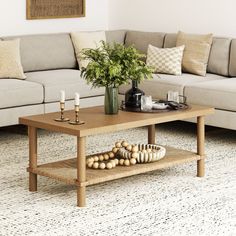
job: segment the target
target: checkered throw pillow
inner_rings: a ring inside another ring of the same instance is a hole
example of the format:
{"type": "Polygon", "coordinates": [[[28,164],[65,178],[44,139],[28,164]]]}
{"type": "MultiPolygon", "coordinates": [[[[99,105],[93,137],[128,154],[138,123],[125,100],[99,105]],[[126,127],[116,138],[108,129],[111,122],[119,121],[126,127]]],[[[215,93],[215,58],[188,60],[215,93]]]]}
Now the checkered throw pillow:
{"type": "Polygon", "coordinates": [[[150,66],[154,67],[156,73],[160,73],[177,75],[181,75],[182,71],[182,62],[183,54],[185,46],[181,46],[172,48],[158,48],[151,45],[149,45],[147,55],[147,65],[150,66]]]}

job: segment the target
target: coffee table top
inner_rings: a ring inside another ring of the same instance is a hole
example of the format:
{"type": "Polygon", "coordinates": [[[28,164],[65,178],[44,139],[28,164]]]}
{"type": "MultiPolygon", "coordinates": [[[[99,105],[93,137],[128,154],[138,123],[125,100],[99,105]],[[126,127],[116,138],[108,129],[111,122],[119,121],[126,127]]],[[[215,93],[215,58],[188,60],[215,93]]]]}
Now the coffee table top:
{"type": "MultiPolygon", "coordinates": [[[[121,111],[116,115],[105,115],[103,106],[88,108],[84,108],[80,109],[79,116],[81,120],[85,121],[85,124],[81,125],[71,125],[66,122],[57,122],[53,120],[60,117],[60,113],[58,112],[50,113],[19,118],[19,123],[25,125],[43,129],[53,131],[60,132],[81,137],[91,135],[112,132],[133,128],[146,126],[161,123],[178,120],[182,120],[195,117],[209,115],[214,113],[214,108],[203,106],[195,105],[191,105],[189,109],[185,110],[174,111],[161,113],[142,113],[121,111]]],[[[75,115],[74,111],[65,111],[64,116],[74,120],[75,115]]]]}

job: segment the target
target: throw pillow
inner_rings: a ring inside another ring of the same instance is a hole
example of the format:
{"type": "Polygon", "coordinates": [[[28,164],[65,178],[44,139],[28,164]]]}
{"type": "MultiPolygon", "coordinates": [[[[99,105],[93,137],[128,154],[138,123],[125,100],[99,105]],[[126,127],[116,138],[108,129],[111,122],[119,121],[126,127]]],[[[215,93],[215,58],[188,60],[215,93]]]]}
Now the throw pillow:
{"type": "Polygon", "coordinates": [[[88,65],[89,61],[81,58],[82,57],[81,50],[89,48],[94,49],[100,46],[101,46],[101,41],[106,41],[106,36],[104,31],[98,31],[96,32],[75,32],[71,33],[71,36],[75,50],[77,60],[80,68],[85,67],[88,65]]]}
{"type": "Polygon", "coordinates": [[[213,35],[212,34],[202,35],[186,34],[182,32],[178,32],[176,46],[185,45],[185,48],[184,52],[182,65],[183,69],[183,71],[198,75],[205,76],[206,74],[208,60],[213,39],[213,35]]]}
{"type": "Polygon", "coordinates": [[[176,75],[181,75],[182,71],[182,60],[183,56],[184,46],[177,47],[171,48],[158,48],[151,45],[148,46],[147,59],[147,65],[153,67],[156,73],[160,73],[176,75]]]}
{"type": "Polygon", "coordinates": [[[20,42],[19,38],[14,40],[4,41],[0,41],[0,78],[9,78],[24,79],[27,77],[24,75],[23,68],[21,63],[20,50],[20,42]]]}

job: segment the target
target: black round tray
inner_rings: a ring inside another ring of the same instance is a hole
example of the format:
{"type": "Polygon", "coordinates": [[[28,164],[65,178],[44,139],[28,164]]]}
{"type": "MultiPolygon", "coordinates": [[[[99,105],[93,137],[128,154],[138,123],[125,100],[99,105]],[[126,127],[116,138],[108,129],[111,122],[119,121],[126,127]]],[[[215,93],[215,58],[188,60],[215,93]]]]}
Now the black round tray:
{"type": "Polygon", "coordinates": [[[153,109],[144,111],[139,108],[126,107],[123,101],[122,104],[120,107],[120,108],[122,111],[133,112],[150,113],[161,113],[166,112],[177,111],[186,110],[190,108],[190,106],[186,104],[180,103],[180,108],[176,109],[171,108],[161,109],[153,109]]]}

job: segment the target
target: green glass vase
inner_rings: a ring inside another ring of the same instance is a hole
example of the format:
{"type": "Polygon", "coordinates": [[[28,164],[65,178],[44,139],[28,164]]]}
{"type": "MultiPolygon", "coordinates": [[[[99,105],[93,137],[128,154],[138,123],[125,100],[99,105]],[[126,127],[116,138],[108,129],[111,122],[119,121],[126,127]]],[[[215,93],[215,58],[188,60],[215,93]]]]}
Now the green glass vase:
{"type": "Polygon", "coordinates": [[[105,110],[105,114],[117,114],[119,110],[118,101],[118,88],[110,87],[106,87],[105,92],[105,102],[104,106],[105,110]]]}

